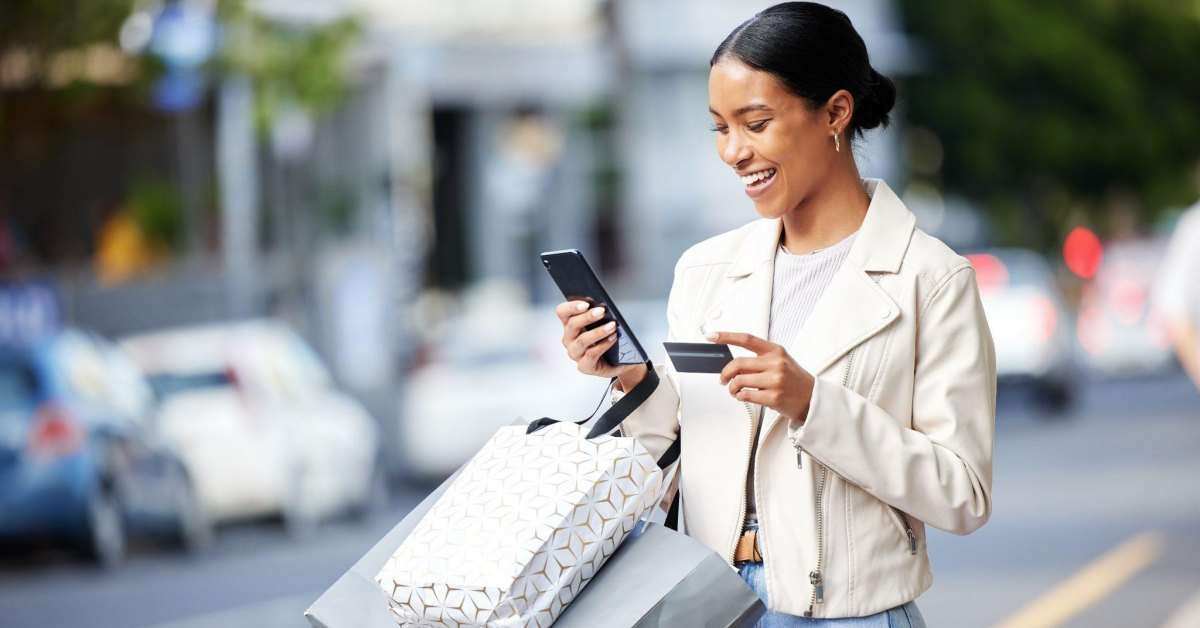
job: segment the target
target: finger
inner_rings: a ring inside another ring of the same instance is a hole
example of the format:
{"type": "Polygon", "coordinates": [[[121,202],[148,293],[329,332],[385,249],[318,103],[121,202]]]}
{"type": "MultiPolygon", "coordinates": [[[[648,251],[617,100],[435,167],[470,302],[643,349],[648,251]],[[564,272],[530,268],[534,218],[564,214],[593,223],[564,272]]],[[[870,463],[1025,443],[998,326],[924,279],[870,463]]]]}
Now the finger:
{"type": "Polygon", "coordinates": [[[586,364],[593,370],[599,370],[600,362],[604,353],[610,348],[617,339],[615,334],[587,348],[578,364],[582,365],[586,364]]]}
{"type": "Polygon", "coordinates": [[[605,313],[605,308],[601,306],[592,308],[582,313],[571,316],[566,323],[566,327],[571,333],[572,338],[583,332],[586,326],[602,319],[605,313]]]}
{"type": "Polygon", "coordinates": [[[720,344],[729,344],[741,347],[760,355],[776,349],[778,345],[748,333],[740,332],[714,332],[706,337],[711,341],[720,344]]]}
{"type": "Polygon", "coordinates": [[[611,321],[604,325],[580,334],[577,338],[575,342],[585,349],[606,338],[616,330],[616,323],[611,321]]]}
{"type": "Polygon", "coordinates": [[[568,353],[573,359],[577,360],[581,358],[590,347],[598,341],[602,340],[615,331],[615,323],[611,322],[598,328],[579,335],[571,342],[568,348],[568,353]]]}
{"type": "Polygon", "coordinates": [[[563,342],[564,346],[568,346],[576,340],[578,336],[586,330],[586,327],[603,318],[604,314],[604,307],[597,307],[590,309],[586,309],[581,313],[571,315],[564,324],[563,342]]]}
{"type": "Polygon", "coordinates": [[[734,397],[740,401],[744,401],[770,407],[778,398],[776,390],[765,390],[749,388],[742,388],[734,397]]]}
{"type": "Polygon", "coordinates": [[[748,357],[746,358],[735,358],[725,365],[720,374],[720,381],[723,385],[727,383],[736,376],[742,373],[747,373],[760,372],[766,369],[766,365],[762,359],[755,357],[748,357]]]}
{"type": "Polygon", "coordinates": [[[776,381],[774,375],[769,373],[743,373],[736,376],[729,381],[728,387],[730,394],[736,396],[739,391],[746,388],[759,389],[759,390],[775,388],[776,381]]]}
{"type": "Polygon", "coordinates": [[[575,300],[563,302],[556,306],[555,312],[561,323],[565,324],[571,316],[584,312],[588,309],[588,304],[584,301],[575,300]]]}

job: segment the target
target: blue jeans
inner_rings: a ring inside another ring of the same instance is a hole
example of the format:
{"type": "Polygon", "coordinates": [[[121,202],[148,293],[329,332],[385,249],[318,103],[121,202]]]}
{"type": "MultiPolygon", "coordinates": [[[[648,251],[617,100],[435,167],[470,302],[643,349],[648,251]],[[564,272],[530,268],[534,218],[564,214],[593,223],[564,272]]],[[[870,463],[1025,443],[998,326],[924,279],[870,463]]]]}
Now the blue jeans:
{"type": "MultiPolygon", "coordinates": [[[[810,618],[770,611],[763,615],[756,624],[756,628],[793,628],[798,627],[821,628],[926,628],[926,624],[915,602],[911,601],[900,606],[865,617],[837,618],[832,619],[810,618]]],[[[743,580],[758,596],[764,603],[768,604],[763,563],[746,562],[741,564],[738,571],[743,580]]]]}

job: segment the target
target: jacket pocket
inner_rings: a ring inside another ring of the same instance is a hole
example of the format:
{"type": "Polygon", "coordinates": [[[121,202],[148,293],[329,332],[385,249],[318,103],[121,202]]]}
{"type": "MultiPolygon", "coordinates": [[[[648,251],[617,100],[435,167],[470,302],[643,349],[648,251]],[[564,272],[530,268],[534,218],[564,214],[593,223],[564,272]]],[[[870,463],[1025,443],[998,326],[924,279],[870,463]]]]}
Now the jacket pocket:
{"type": "Polygon", "coordinates": [[[915,555],[917,552],[917,542],[915,534],[904,518],[896,508],[885,503],[884,505],[891,519],[907,546],[910,554],[915,555]]]}

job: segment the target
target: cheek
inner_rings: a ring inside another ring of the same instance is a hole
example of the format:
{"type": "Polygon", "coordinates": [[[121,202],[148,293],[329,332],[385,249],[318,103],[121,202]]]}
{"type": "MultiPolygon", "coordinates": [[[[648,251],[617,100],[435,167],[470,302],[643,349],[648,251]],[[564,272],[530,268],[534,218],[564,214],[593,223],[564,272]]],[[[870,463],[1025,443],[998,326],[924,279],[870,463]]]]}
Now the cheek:
{"type": "MultiPolygon", "coordinates": [[[[812,134],[797,134],[788,145],[786,151],[780,155],[779,161],[785,170],[787,182],[791,185],[806,187],[814,178],[823,176],[830,162],[830,157],[825,153],[825,149],[819,137],[812,134]]],[[[834,150],[829,146],[829,153],[834,150]]]]}

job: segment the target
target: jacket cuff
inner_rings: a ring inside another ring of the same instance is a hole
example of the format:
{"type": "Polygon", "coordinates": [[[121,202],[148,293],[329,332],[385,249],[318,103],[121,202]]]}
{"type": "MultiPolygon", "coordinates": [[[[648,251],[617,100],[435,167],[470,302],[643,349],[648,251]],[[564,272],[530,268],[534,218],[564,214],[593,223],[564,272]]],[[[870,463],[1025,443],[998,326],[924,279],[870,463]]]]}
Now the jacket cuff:
{"type": "Polygon", "coordinates": [[[819,399],[818,401],[821,380],[815,376],[810,399],[804,420],[801,422],[789,420],[787,425],[788,429],[788,437],[794,447],[798,450],[805,449],[803,435],[808,427],[819,414],[817,410],[819,399]]]}
{"type": "MultiPolygon", "coordinates": [[[[672,378],[668,374],[669,366],[658,364],[655,368],[661,382],[652,394],[635,409],[631,413],[622,424],[621,433],[625,436],[635,437],[657,460],[677,438],[679,397],[672,378]]],[[[625,395],[614,387],[611,397],[614,401],[625,395]]]]}

